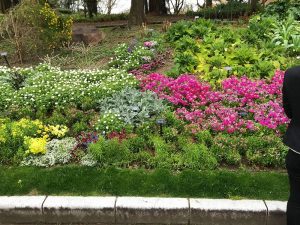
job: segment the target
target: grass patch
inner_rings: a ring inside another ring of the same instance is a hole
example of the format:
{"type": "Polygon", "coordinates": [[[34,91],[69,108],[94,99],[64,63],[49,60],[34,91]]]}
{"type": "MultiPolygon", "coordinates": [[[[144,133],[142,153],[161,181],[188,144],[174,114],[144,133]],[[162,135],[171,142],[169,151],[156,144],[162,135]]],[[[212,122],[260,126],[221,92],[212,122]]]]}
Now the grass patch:
{"type": "Polygon", "coordinates": [[[139,169],[118,169],[114,168],[102,169],[73,166],[66,166],[47,169],[28,167],[0,167],[0,195],[36,195],[40,194],[49,195],[106,195],[129,196],[154,196],[177,197],[221,198],[243,199],[241,198],[253,199],[287,200],[288,196],[288,178],[285,173],[273,172],[252,172],[240,170],[236,171],[223,170],[213,171],[194,171],[188,170],[177,173],[173,173],[167,170],[161,169],[150,171],[139,169]]]}

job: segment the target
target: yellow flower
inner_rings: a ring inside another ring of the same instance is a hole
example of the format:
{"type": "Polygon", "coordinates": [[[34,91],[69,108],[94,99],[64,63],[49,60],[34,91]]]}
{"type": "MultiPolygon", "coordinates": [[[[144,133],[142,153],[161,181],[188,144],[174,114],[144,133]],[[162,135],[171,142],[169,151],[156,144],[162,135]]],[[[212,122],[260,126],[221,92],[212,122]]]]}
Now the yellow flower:
{"type": "Polygon", "coordinates": [[[47,140],[44,138],[30,138],[26,137],[25,139],[25,143],[28,147],[29,152],[33,154],[38,154],[40,153],[45,154],[46,152],[46,148],[47,140]]]}

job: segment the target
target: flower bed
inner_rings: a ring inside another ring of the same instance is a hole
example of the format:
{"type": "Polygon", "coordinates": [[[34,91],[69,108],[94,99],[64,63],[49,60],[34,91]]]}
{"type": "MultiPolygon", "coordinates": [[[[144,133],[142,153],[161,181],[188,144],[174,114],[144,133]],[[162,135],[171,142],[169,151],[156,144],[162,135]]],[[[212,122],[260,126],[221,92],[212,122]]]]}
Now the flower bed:
{"type": "MultiPolygon", "coordinates": [[[[110,70],[72,70],[66,71],[47,65],[40,65],[35,68],[22,68],[9,69],[4,67],[0,67],[0,111],[1,115],[0,126],[0,164],[47,167],[68,164],[105,167],[111,166],[131,168],[167,168],[172,170],[193,169],[199,170],[215,169],[221,166],[249,166],[257,168],[280,168],[284,166],[284,159],[287,149],[280,141],[288,121],[283,112],[281,98],[281,90],[284,72],[279,70],[271,77],[251,79],[245,76],[232,76],[218,82],[201,80],[198,76],[187,74],[177,75],[175,78],[152,72],[163,63],[164,55],[159,49],[161,43],[151,40],[146,42],[120,45],[116,50],[116,55],[109,64],[110,70]]],[[[205,32],[211,27],[208,21],[206,27],[201,24],[192,25],[198,33],[205,32]]],[[[192,46],[194,40],[190,39],[192,46]]]]}

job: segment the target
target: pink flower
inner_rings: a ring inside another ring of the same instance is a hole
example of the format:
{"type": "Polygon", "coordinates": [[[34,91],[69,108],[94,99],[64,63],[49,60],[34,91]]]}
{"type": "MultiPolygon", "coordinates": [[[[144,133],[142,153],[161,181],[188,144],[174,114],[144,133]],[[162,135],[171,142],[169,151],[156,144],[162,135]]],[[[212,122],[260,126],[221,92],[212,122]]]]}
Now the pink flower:
{"type": "Polygon", "coordinates": [[[195,76],[187,74],[182,75],[175,79],[160,74],[154,73],[145,76],[137,77],[141,82],[141,90],[150,90],[156,93],[160,98],[164,99],[172,104],[177,108],[176,112],[179,118],[186,120],[200,129],[211,129],[215,131],[225,131],[229,133],[238,132],[253,131],[257,129],[256,123],[276,131],[280,125],[288,124],[289,120],[285,115],[282,106],[282,96],[281,91],[284,75],[284,71],[276,71],[275,75],[270,81],[264,80],[251,80],[245,76],[240,78],[235,77],[231,77],[223,81],[219,91],[214,91],[207,83],[198,81],[195,76]],[[242,115],[238,112],[244,112],[242,115]]]}

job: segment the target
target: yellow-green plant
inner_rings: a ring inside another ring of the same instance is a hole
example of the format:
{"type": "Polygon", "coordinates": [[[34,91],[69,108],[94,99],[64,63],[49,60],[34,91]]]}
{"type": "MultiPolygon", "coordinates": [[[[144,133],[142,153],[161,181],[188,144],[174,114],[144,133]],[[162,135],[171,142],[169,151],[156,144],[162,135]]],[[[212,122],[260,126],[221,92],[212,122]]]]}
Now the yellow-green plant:
{"type": "Polygon", "coordinates": [[[24,141],[25,141],[25,144],[28,149],[26,152],[27,153],[38,154],[40,153],[45,154],[46,152],[46,148],[47,140],[44,138],[30,138],[26,137],[24,141]]]}

